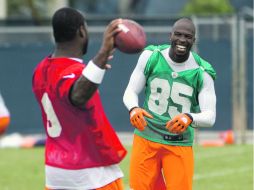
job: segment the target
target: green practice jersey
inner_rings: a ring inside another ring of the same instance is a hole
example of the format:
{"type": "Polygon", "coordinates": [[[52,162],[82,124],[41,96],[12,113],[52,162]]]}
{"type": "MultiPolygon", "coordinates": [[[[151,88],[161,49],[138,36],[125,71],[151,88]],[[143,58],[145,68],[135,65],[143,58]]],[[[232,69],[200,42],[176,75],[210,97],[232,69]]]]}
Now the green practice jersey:
{"type": "Polygon", "coordinates": [[[176,115],[180,113],[200,113],[198,98],[198,94],[202,88],[204,72],[207,72],[214,80],[216,76],[216,73],[210,64],[201,58],[195,53],[191,52],[199,67],[193,69],[176,72],[172,69],[161,53],[162,50],[171,47],[168,45],[163,45],[161,46],[149,46],[145,49],[153,52],[146,65],[144,72],[146,78],[145,99],[143,108],[154,116],[152,119],[146,118],[148,125],[143,132],[135,129],[135,134],[152,141],[164,144],[187,146],[192,146],[194,137],[194,129],[190,126],[182,135],[171,134],[165,127],[167,122],[173,118],[176,115]]]}

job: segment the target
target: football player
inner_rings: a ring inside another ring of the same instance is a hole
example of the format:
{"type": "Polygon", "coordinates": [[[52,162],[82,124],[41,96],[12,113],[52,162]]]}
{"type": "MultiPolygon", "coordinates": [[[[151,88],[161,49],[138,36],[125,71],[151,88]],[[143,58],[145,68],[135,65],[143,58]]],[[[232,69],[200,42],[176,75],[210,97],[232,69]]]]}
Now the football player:
{"type": "Polygon", "coordinates": [[[82,56],[87,52],[88,37],[87,26],[84,16],[77,10],[70,8],[61,8],[55,12],[52,19],[52,23],[55,42],[55,49],[53,53],[42,60],[37,66],[34,72],[32,85],[33,91],[40,106],[46,135],[45,169],[46,179],[46,189],[55,190],[72,190],[76,189],[83,190],[91,189],[104,190],[123,190],[122,180],[123,174],[118,164],[126,155],[126,151],[120,142],[113,128],[105,115],[98,91],[98,87],[102,82],[106,69],[111,67],[106,63],[113,57],[114,43],[114,37],[120,30],[117,26],[123,21],[120,19],[113,20],[105,30],[101,47],[95,56],[91,59],[87,65],[83,64],[82,56]]]}
{"type": "Polygon", "coordinates": [[[137,64],[132,74],[123,98],[124,102],[130,113],[130,122],[135,128],[133,145],[130,168],[130,187],[134,190],[165,190],[192,190],[193,167],[193,148],[194,128],[199,127],[212,127],[215,121],[216,109],[216,97],[214,87],[214,81],[216,74],[214,70],[210,64],[195,53],[190,51],[195,39],[195,27],[192,21],[186,18],[182,18],[175,23],[169,36],[171,45],[148,46],[140,56],[137,64]],[[138,95],[145,87],[145,100],[142,108],[139,104],[138,95]]]}

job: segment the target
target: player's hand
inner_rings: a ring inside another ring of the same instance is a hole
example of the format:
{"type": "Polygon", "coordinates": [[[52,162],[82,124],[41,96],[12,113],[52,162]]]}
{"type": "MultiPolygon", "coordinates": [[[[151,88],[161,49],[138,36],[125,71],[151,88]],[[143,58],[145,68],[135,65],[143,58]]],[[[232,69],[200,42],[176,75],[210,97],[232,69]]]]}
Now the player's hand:
{"type": "Polygon", "coordinates": [[[190,114],[186,114],[182,113],[177,115],[171,120],[166,123],[166,127],[169,132],[179,134],[184,132],[191,123],[192,123],[193,119],[190,114]]]}
{"type": "Polygon", "coordinates": [[[133,108],[130,113],[130,121],[133,126],[138,129],[142,131],[143,130],[144,130],[147,125],[147,123],[144,117],[153,118],[153,116],[143,109],[138,107],[134,108],[133,108]]]}
{"type": "Polygon", "coordinates": [[[112,21],[111,21],[109,25],[107,27],[104,33],[103,37],[103,41],[101,47],[101,52],[108,54],[108,59],[111,59],[114,51],[114,38],[116,34],[122,30],[117,26],[122,23],[122,19],[116,19],[112,21]]]}
{"type": "Polygon", "coordinates": [[[111,67],[112,66],[106,63],[113,58],[113,54],[115,49],[114,46],[114,38],[116,34],[122,30],[117,26],[122,23],[122,19],[115,19],[108,25],[104,32],[102,44],[99,51],[93,59],[93,62],[99,67],[103,69],[110,69],[111,67]]]}

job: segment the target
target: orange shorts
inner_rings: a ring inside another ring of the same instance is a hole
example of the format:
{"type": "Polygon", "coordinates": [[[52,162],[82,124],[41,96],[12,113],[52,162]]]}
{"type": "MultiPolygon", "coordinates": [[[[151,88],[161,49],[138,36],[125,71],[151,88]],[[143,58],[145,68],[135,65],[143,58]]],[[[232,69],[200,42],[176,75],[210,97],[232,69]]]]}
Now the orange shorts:
{"type": "MultiPolygon", "coordinates": [[[[107,185],[100,188],[94,189],[97,190],[123,190],[124,188],[124,186],[121,178],[118,179],[108,184],[107,185]]],[[[51,190],[53,189],[45,188],[45,190],[51,190]]]]}
{"type": "Polygon", "coordinates": [[[194,166],[193,151],[191,146],[174,146],[157,143],[150,141],[136,135],[134,135],[133,146],[131,155],[130,166],[130,186],[131,190],[192,190],[192,182],[194,170],[194,166]]]}

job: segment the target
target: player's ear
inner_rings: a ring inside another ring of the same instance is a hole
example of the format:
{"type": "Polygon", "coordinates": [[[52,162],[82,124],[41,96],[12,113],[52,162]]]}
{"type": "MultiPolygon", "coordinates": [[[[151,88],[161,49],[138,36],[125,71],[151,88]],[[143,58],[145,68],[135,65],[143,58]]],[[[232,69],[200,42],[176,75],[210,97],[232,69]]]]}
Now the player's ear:
{"type": "Polygon", "coordinates": [[[80,37],[83,38],[89,39],[88,38],[88,33],[86,27],[83,25],[82,24],[79,28],[78,32],[80,37]]]}
{"type": "Polygon", "coordinates": [[[169,32],[169,40],[171,43],[171,40],[172,32],[169,32]]]}
{"type": "Polygon", "coordinates": [[[194,36],[193,41],[194,44],[196,40],[196,39],[194,36]]]}
{"type": "Polygon", "coordinates": [[[82,30],[82,26],[80,26],[78,31],[79,35],[79,36],[83,38],[84,36],[84,34],[82,30]]]}

